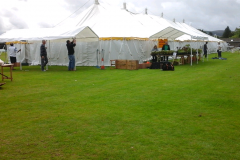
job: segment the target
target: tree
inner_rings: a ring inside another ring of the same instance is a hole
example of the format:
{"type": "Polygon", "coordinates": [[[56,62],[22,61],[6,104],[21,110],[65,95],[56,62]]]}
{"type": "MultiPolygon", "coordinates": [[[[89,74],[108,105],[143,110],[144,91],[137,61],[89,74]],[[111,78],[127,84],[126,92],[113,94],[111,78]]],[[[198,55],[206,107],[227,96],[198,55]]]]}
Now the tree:
{"type": "Polygon", "coordinates": [[[227,38],[231,37],[232,32],[231,31],[228,26],[227,27],[224,31],[223,36],[222,34],[222,38],[227,38]]]}
{"type": "Polygon", "coordinates": [[[233,33],[232,39],[233,38],[240,38],[240,28],[236,28],[234,32],[233,33]]]}
{"type": "Polygon", "coordinates": [[[208,35],[213,36],[213,33],[211,32],[208,33],[210,34],[208,35]]]}
{"type": "Polygon", "coordinates": [[[207,34],[206,31],[205,31],[202,29],[197,29],[200,31],[207,34]]]}

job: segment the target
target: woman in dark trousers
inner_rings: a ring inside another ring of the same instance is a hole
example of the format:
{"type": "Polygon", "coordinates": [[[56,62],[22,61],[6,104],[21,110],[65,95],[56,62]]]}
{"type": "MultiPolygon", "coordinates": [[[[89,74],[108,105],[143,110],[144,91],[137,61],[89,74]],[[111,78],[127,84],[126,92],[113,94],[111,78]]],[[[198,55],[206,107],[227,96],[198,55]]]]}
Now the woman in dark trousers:
{"type": "Polygon", "coordinates": [[[222,54],[222,47],[219,41],[218,43],[218,48],[217,52],[218,54],[218,58],[221,58],[222,57],[221,52],[222,54]]]}

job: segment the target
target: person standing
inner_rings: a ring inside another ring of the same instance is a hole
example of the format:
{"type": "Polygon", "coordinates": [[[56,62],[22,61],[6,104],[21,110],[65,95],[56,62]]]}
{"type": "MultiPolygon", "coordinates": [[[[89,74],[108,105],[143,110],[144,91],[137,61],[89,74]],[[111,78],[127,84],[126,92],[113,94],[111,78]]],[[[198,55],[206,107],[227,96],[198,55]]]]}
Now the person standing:
{"type": "Polygon", "coordinates": [[[12,44],[14,43],[10,43],[9,51],[10,59],[10,60],[13,65],[12,66],[12,70],[14,70],[14,66],[15,66],[17,61],[16,58],[16,53],[20,52],[21,50],[20,48],[17,52],[17,48],[12,44]]]}
{"type": "MultiPolygon", "coordinates": [[[[163,45],[162,50],[170,50],[170,45],[169,47],[168,42],[167,42],[163,45]]],[[[164,61],[168,61],[168,56],[164,56],[164,61]]]]}
{"type": "Polygon", "coordinates": [[[221,58],[222,48],[221,44],[220,43],[219,41],[218,43],[218,47],[217,45],[218,51],[217,49],[218,54],[218,58],[221,58]]]}
{"type": "Polygon", "coordinates": [[[47,47],[45,47],[46,41],[44,40],[42,40],[42,44],[40,48],[40,52],[41,62],[41,69],[42,71],[46,71],[44,68],[48,62],[47,53],[47,49],[46,51],[47,47]]]}
{"type": "Polygon", "coordinates": [[[76,40],[74,39],[71,43],[68,39],[66,42],[68,43],[66,44],[68,52],[69,62],[68,70],[70,71],[74,71],[75,65],[75,59],[74,52],[75,54],[74,48],[76,45],[76,40]]]}
{"type": "MultiPolygon", "coordinates": [[[[152,57],[152,62],[157,62],[157,59],[156,54],[153,54],[152,57]]],[[[157,52],[158,50],[157,45],[155,45],[152,50],[151,52],[157,52]]]]}
{"type": "Polygon", "coordinates": [[[208,42],[207,41],[204,45],[204,53],[206,59],[207,57],[207,53],[208,47],[207,46],[208,42]]]}

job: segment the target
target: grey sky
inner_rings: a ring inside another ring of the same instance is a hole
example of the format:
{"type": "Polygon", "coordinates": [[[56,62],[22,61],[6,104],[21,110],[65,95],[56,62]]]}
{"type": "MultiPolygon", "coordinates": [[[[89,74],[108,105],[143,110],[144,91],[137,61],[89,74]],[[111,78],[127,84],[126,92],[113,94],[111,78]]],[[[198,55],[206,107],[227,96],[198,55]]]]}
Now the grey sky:
{"type": "MultiPolygon", "coordinates": [[[[202,29],[207,31],[220,30],[224,30],[228,25],[232,31],[237,27],[240,27],[240,0],[171,0],[99,0],[100,3],[106,3],[122,8],[124,2],[127,2],[127,10],[137,13],[144,13],[146,7],[148,10],[148,14],[160,16],[163,12],[164,18],[171,20],[175,19],[177,22],[182,22],[184,18],[186,23],[198,29],[202,29]]],[[[7,31],[7,30],[19,28],[48,27],[52,27],[78,9],[80,10],[76,13],[79,13],[94,3],[95,0],[7,0],[1,0],[0,13],[0,34],[7,31]]]]}

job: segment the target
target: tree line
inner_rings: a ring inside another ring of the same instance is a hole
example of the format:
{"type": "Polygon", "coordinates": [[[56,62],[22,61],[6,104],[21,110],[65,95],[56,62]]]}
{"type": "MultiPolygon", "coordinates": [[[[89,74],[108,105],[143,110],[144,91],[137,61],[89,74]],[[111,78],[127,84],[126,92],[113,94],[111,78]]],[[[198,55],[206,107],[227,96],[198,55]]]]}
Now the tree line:
{"type": "Polygon", "coordinates": [[[224,31],[223,36],[222,34],[222,38],[240,38],[240,28],[236,28],[235,31],[231,31],[229,27],[227,25],[227,27],[224,31]]]}
{"type": "MultiPolygon", "coordinates": [[[[217,37],[220,38],[240,38],[240,28],[237,28],[233,31],[230,30],[229,26],[227,26],[222,35],[223,36],[217,37]]],[[[208,32],[208,33],[205,31],[201,29],[198,29],[204,33],[211,35],[209,36],[214,36],[212,32],[208,32]]]]}

